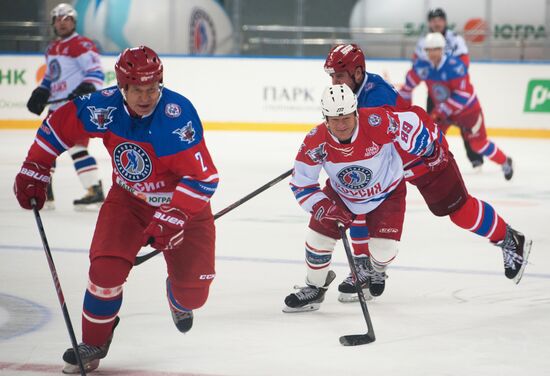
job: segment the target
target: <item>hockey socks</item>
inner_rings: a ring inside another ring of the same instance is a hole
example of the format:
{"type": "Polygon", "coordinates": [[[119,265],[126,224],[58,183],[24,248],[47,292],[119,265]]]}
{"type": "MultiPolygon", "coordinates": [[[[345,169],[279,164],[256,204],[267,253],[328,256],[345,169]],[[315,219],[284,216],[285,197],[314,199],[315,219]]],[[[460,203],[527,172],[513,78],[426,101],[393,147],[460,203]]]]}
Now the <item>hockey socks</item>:
{"type": "Polygon", "coordinates": [[[471,146],[473,150],[479,154],[484,155],[492,161],[502,166],[506,161],[507,157],[498,146],[489,140],[485,140],[481,142],[471,142],[471,146]]]}
{"type": "Polygon", "coordinates": [[[96,159],[88,153],[87,147],[77,145],[69,149],[69,153],[71,156],[76,171],[84,189],[87,189],[91,187],[99,184],[98,168],[96,159]]]}
{"type": "Polygon", "coordinates": [[[491,205],[474,197],[470,196],[464,205],[456,211],[450,214],[451,221],[460,227],[481,236],[488,238],[491,242],[495,243],[504,239],[506,232],[506,223],[498,214],[491,205]]]}

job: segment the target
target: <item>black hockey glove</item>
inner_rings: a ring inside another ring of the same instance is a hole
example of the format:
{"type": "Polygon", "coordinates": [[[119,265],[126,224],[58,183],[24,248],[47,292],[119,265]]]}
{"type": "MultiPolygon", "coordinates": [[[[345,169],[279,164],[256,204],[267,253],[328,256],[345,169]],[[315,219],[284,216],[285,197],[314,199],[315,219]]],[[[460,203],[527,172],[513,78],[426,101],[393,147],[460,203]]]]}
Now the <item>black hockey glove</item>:
{"type": "Polygon", "coordinates": [[[70,95],[70,99],[80,96],[91,93],[96,91],[96,87],[92,84],[87,82],[82,82],[78,87],[74,89],[70,95]]]}
{"type": "Polygon", "coordinates": [[[34,89],[27,103],[27,107],[29,111],[39,116],[43,111],[47,103],[50,93],[48,89],[42,87],[38,87],[34,89]]]}

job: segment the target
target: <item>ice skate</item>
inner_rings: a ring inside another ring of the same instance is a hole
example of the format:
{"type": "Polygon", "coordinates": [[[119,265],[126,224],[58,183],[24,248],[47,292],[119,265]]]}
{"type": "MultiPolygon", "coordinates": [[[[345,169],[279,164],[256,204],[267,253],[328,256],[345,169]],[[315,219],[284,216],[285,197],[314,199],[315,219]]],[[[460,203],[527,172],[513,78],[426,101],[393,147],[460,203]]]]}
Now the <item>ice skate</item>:
{"type": "Polygon", "coordinates": [[[172,317],[173,321],[177,328],[181,333],[186,333],[191,330],[193,323],[194,316],[192,310],[186,310],[181,307],[175,305],[177,305],[171,291],[168,277],[166,280],[167,296],[172,317]]]}
{"type": "Polygon", "coordinates": [[[74,206],[76,211],[97,210],[105,200],[104,195],[102,187],[101,180],[97,185],[91,186],[85,196],[79,199],[73,201],[74,206]]]}
{"type": "Polygon", "coordinates": [[[508,279],[512,279],[517,284],[519,283],[526,267],[532,244],[532,240],[528,239],[521,233],[513,229],[507,225],[505,238],[500,242],[494,244],[502,249],[504,262],[505,275],[508,279]]]}
{"type": "Polygon", "coordinates": [[[506,161],[502,166],[502,170],[504,174],[504,176],[506,180],[510,180],[513,176],[514,171],[513,168],[513,163],[511,158],[509,156],[506,160],[506,161]]]}
{"type": "Polygon", "coordinates": [[[333,271],[329,271],[325,283],[322,287],[317,287],[313,285],[308,285],[304,287],[295,286],[294,288],[300,291],[288,295],[285,299],[285,307],[283,308],[283,312],[288,313],[314,311],[319,309],[321,304],[324,300],[324,296],[331,282],[335,279],[336,275],[333,271]]]}
{"type": "Polygon", "coordinates": [[[369,288],[370,294],[372,297],[376,297],[381,296],[384,291],[385,287],[385,281],[387,278],[385,271],[379,272],[373,269],[372,273],[370,277],[370,284],[369,288]]]}
{"type": "Polygon", "coordinates": [[[471,161],[472,167],[472,169],[474,173],[478,174],[482,173],[482,167],[484,163],[482,159],[480,160],[476,159],[476,160],[471,161]]]}
{"type": "MultiPolygon", "coordinates": [[[[369,270],[373,270],[370,261],[370,257],[366,256],[367,257],[355,257],[354,261],[359,280],[366,300],[373,300],[369,290],[369,270]]],[[[357,292],[351,271],[348,276],[338,287],[339,295],[338,300],[343,303],[354,302],[358,302],[358,297],[357,292]]]]}
{"type": "MultiPolygon", "coordinates": [[[[94,346],[83,343],[78,344],[78,351],[86,372],[90,372],[98,368],[101,359],[106,357],[114,334],[111,335],[105,344],[101,346],[94,346]]],[[[63,369],[63,373],[68,374],[80,374],[80,370],[74,349],[72,348],[66,350],[62,357],[65,362],[65,365],[63,369]]],[[[116,316],[113,327],[113,333],[120,320],[116,316]]]]}

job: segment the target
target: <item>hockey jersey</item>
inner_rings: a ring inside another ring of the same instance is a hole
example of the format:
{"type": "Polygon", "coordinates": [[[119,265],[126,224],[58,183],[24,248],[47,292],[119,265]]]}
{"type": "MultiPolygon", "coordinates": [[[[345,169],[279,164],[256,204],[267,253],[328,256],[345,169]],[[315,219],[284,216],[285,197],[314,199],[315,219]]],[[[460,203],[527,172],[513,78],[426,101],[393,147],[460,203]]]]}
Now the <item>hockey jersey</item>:
{"type": "Polygon", "coordinates": [[[26,159],[50,167],[58,156],[84,137],[96,137],[101,138],[112,159],[113,175],[113,184],[117,184],[132,194],[153,206],[170,203],[191,216],[199,211],[204,207],[216,190],[218,182],[218,174],[205,143],[202,125],[196,110],[188,99],[164,87],[155,109],[150,115],[137,118],[130,115],[120,91],[116,86],[95,93],[84,95],[66,104],[48,116],[43,122],[26,159]]]}
{"type": "MultiPolygon", "coordinates": [[[[100,58],[96,46],[91,40],[74,32],[72,35],[64,39],[60,39],[53,42],[48,46],[45,57],[46,59],[46,70],[44,78],[40,85],[50,91],[50,96],[49,100],[55,100],[65,98],[78,86],[83,82],[87,82],[92,84],[98,89],[102,88],[104,80],[104,74],[101,67],[100,58]]],[[[54,110],[63,105],[63,102],[50,105],[50,110],[54,110]]]]}
{"type": "Polygon", "coordinates": [[[403,165],[395,145],[416,156],[420,156],[430,151],[436,135],[428,130],[414,111],[389,111],[385,108],[377,107],[358,109],[359,118],[358,124],[349,144],[342,144],[330,133],[325,123],[318,125],[305,137],[295,161],[293,174],[290,184],[297,201],[309,213],[316,203],[327,197],[320,188],[319,179],[320,172],[323,168],[328,176],[328,182],[353,214],[365,214],[375,210],[397,186],[403,178],[403,165]]]}
{"type": "Polygon", "coordinates": [[[435,108],[449,116],[453,116],[469,110],[479,109],[480,105],[473,86],[470,82],[468,69],[464,63],[456,57],[444,55],[436,68],[430,61],[422,60],[417,60],[413,65],[412,69],[407,72],[406,81],[400,92],[404,99],[410,99],[412,96],[412,90],[424,80],[428,88],[428,95],[432,98],[435,108]]]}
{"type": "MultiPolygon", "coordinates": [[[[467,66],[469,65],[469,52],[465,41],[462,36],[459,35],[450,29],[446,29],[444,35],[446,43],[444,50],[445,54],[457,57],[467,66]]],[[[424,36],[418,40],[415,50],[413,58],[414,61],[418,59],[424,60],[428,60],[428,57],[425,51],[425,46],[426,36],[424,36]]]]}
{"type": "MultiPolygon", "coordinates": [[[[407,101],[396,91],[394,87],[378,75],[365,72],[366,76],[362,84],[357,92],[358,104],[358,108],[365,108],[381,106],[391,106],[398,110],[402,110],[409,109],[416,112],[422,119],[424,126],[428,128],[430,132],[436,132],[436,126],[430,118],[423,115],[423,110],[417,107],[410,107],[407,101]]],[[[418,177],[428,172],[428,170],[423,161],[413,154],[408,153],[398,146],[397,151],[402,159],[405,171],[405,179],[410,180],[418,177]]],[[[444,136],[440,135],[440,139],[444,136]]]]}

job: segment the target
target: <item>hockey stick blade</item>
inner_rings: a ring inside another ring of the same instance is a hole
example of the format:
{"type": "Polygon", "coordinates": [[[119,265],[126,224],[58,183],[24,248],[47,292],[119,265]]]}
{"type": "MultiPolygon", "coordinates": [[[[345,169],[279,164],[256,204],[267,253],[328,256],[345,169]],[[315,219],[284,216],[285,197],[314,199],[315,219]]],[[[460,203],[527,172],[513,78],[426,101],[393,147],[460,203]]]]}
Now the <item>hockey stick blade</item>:
{"type": "Polygon", "coordinates": [[[340,343],[344,346],[353,346],[362,345],[374,342],[375,338],[370,336],[367,332],[367,334],[359,335],[349,335],[341,336],[339,339],[340,343]]]}

